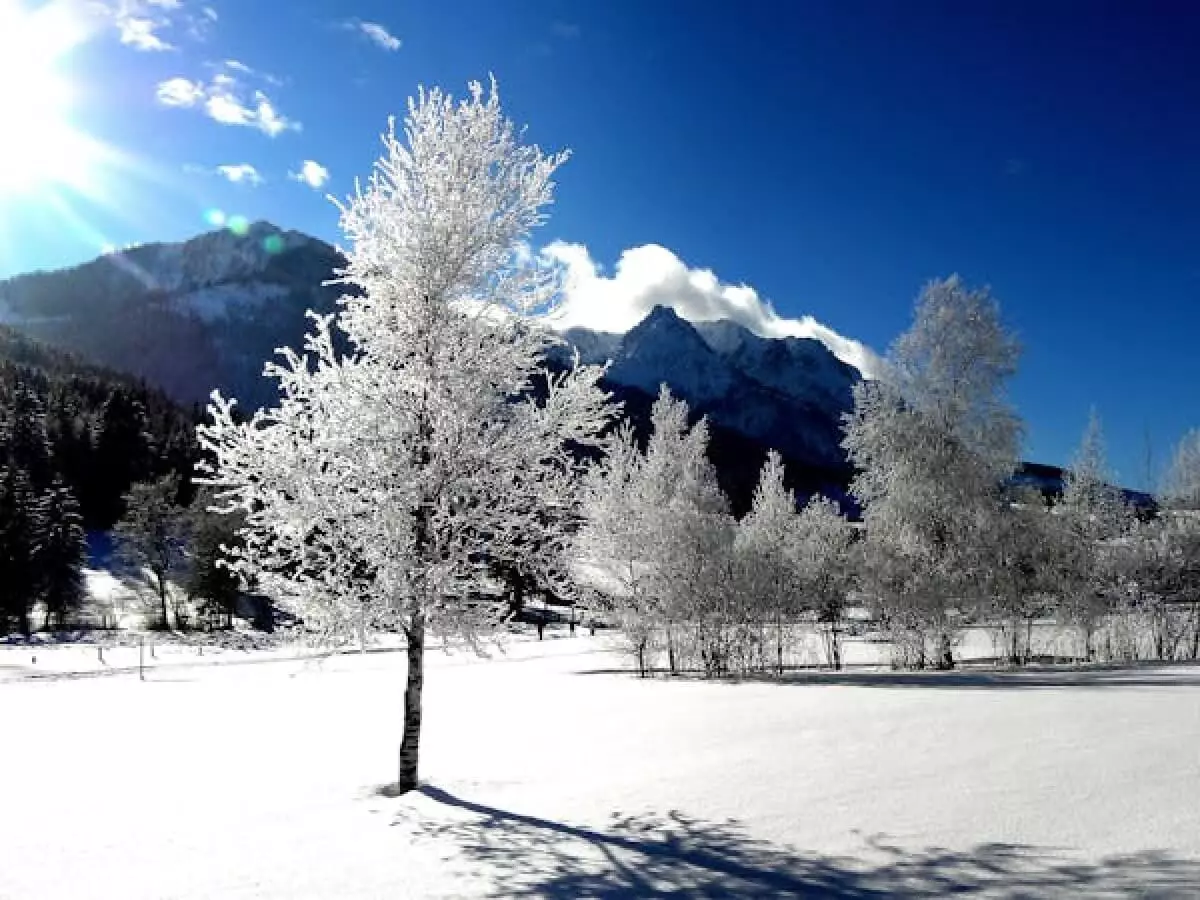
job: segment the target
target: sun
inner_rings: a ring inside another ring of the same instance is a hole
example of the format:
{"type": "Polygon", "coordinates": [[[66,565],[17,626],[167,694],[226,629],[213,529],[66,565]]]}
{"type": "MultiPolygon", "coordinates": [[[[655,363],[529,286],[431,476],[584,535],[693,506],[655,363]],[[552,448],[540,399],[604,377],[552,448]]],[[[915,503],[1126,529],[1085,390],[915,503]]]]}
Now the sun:
{"type": "Polygon", "coordinates": [[[31,9],[25,7],[22,0],[0,0],[0,197],[35,192],[52,185],[86,188],[100,157],[99,144],[74,126],[70,118],[78,98],[64,65],[71,50],[86,38],[86,23],[77,14],[78,6],[56,0],[31,9]]]}

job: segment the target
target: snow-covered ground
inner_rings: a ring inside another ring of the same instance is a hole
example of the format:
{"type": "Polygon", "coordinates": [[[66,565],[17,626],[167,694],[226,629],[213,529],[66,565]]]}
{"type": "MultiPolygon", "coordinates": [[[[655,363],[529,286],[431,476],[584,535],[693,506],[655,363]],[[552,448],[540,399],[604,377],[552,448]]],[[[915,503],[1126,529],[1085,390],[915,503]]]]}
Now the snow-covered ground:
{"type": "Polygon", "coordinates": [[[1200,667],[927,674],[882,672],[799,676],[791,683],[714,683],[632,678],[601,636],[513,642],[507,654],[486,662],[468,654],[431,654],[427,682],[422,792],[390,799],[375,790],[394,775],[404,669],[403,653],[386,653],[244,665],[177,665],[105,678],[13,680],[0,684],[0,898],[221,898],[943,896],[1200,896],[1200,667]]]}

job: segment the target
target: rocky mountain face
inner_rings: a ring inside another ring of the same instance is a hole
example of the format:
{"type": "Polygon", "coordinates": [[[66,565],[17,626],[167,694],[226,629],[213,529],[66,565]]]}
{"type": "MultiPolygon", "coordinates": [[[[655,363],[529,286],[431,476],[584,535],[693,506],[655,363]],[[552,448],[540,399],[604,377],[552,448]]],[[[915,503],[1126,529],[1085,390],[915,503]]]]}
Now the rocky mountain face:
{"type": "Polygon", "coordinates": [[[846,462],[841,447],[841,416],[852,408],[852,388],[862,378],[856,369],[840,361],[820,341],[795,338],[770,339],[761,337],[728,320],[691,324],[661,305],[625,335],[604,334],[573,328],[563,335],[586,362],[610,361],[609,382],[655,395],[663,382],[714,424],[746,436],[797,461],[824,468],[843,468],[846,462]]]}
{"type": "Polygon", "coordinates": [[[0,322],[34,339],[71,352],[95,364],[128,372],[162,389],[183,404],[204,403],[214,387],[237,398],[243,407],[253,408],[272,399],[273,385],[261,377],[263,364],[280,345],[298,345],[307,329],[304,310],[333,311],[339,290],[322,285],[344,261],[334,248],[311,237],[259,222],[240,235],[227,230],[212,232],[180,244],[146,244],[106,255],[72,269],[20,276],[0,283],[0,322]]]}

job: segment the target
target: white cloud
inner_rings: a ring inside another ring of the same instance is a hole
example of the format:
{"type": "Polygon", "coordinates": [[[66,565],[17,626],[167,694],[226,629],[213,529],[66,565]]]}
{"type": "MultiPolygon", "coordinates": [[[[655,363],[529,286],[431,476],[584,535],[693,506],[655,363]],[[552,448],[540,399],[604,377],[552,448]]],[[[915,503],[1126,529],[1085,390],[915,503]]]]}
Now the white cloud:
{"type": "MultiPolygon", "coordinates": [[[[272,137],[288,130],[300,130],[300,123],[292,121],[278,111],[271,100],[260,90],[247,92],[239,80],[226,72],[219,72],[206,84],[179,77],[170,79],[158,84],[157,97],[161,105],[172,107],[194,107],[202,105],[203,112],[219,124],[255,128],[272,137]]],[[[226,64],[228,68],[238,71],[250,71],[240,63],[235,66],[226,64]]]]}
{"type": "Polygon", "coordinates": [[[156,94],[158,102],[162,105],[170,107],[190,107],[195,105],[203,99],[205,95],[204,86],[198,82],[194,82],[182,77],[176,77],[160,83],[157,87],[156,94]]]}
{"type": "Polygon", "coordinates": [[[329,180],[329,170],[314,160],[304,160],[298,172],[289,172],[289,178],[306,184],[315,190],[320,188],[329,180]]]}
{"type": "Polygon", "coordinates": [[[121,43],[139,51],[156,52],[173,50],[177,47],[163,36],[162,32],[172,29],[180,15],[187,19],[187,14],[181,13],[183,0],[93,0],[86,6],[90,12],[109,22],[116,30],[121,43]]]}
{"type": "Polygon", "coordinates": [[[221,165],[215,171],[231,182],[237,184],[246,184],[252,186],[257,186],[263,182],[263,178],[253,165],[246,163],[221,165]]]}
{"type": "Polygon", "coordinates": [[[395,36],[382,24],[355,19],[351,19],[343,23],[343,27],[349,30],[356,31],[363,35],[382,49],[391,52],[399,50],[402,44],[401,40],[395,36]]]}
{"type": "Polygon", "coordinates": [[[131,17],[123,17],[116,22],[120,37],[121,43],[143,51],[165,51],[175,49],[175,47],[160,37],[157,32],[163,27],[162,23],[149,18],[131,17]]]}
{"type": "Polygon", "coordinates": [[[764,338],[796,337],[817,339],[841,360],[859,369],[866,377],[873,377],[879,370],[879,360],[875,353],[862,344],[839,334],[809,316],[794,319],[781,317],[751,286],[722,283],[711,270],[689,268],[674,252],[654,243],[624,250],[611,276],[603,275],[585,245],[555,242],[542,250],[543,257],[564,268],[564,303],[552,322],[559,329],[579,326],[601,331],[623,333],[635,326],[657,305],[669,306],[684,319],[696,322],[731,319],[764,338]]]}

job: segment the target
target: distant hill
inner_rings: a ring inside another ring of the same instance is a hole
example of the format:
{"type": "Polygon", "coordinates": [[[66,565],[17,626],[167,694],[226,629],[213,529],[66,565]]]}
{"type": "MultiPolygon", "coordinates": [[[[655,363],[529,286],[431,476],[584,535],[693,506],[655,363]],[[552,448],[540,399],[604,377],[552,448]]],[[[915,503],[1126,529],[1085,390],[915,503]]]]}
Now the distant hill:
{"type": "Polygon", "coordinates": [[[181,404],[205,403],[214,386],[251,408],[272,399],[272,385],[260,377],[263,365],[280,345],[298,345],[308,327],[304,311],[332,312],[339,292],[323,285],[344,261],[333,247],[313,238],[259,221],[241,235],[225,230],[208,233],[180,244],[148,244],[109,254],[71,269],[22,275],[0,283],[0,321],[27,336],[78,355],[92,364],[128,372],[158,387],[181,404]]]}

